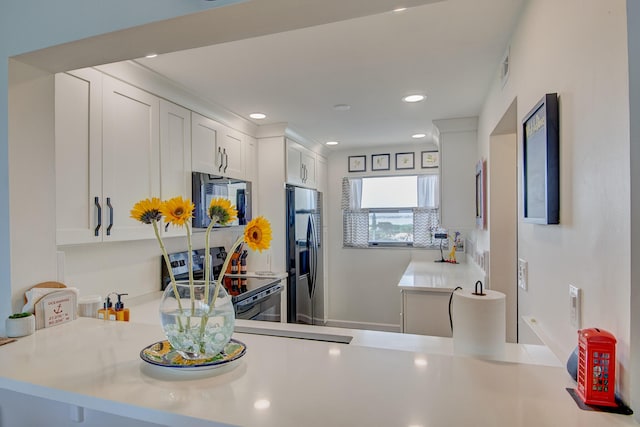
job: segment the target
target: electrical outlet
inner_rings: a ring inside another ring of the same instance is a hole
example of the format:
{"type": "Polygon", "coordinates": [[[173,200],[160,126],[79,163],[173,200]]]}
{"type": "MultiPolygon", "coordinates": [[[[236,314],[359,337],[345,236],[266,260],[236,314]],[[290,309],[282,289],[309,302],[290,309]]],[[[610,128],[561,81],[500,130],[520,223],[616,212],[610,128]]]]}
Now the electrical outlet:
{"type": "Polygon", "coordinates": [[[517,277],[518,283],[518,287],[526,291],[528,290],[528,262],[523,259],[518,259],[518,270],[517,277]]]}
{"type": "Polygon", "coordinates": [[[577,287],[569,284],[570,306],[570,321],[571,325],[578,329],[582,328],[581,327],[581,290],[577,287]]]}

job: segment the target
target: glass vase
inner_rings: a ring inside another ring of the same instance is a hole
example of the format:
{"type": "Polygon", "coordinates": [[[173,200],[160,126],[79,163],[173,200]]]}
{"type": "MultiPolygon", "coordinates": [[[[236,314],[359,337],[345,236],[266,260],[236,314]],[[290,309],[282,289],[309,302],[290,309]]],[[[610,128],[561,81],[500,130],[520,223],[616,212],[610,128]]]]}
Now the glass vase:
{"type": "Polygon", "coordinates": [[[224,286],[220,286],[216,296],[215,281],[208,284],[208,291],[204,281],[194,281],[192,285],[187,281],[177,281],[175,287],[169,282],[163,294],[159,309],[161,322],[166,337],[173,348],[179,352],[182,357],[188,360],[199,360],[211,358],[218,354],[230,340],[233,333],[235,322],[235,315],[231,297],[226,291],[224,286]]]}

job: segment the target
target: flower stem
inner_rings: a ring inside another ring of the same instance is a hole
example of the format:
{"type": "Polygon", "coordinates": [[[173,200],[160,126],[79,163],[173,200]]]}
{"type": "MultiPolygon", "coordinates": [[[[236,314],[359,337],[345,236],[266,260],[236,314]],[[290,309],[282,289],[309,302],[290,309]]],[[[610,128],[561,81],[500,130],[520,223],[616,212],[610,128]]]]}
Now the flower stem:
{"type": "MultiPolygon", "coordinates": [[[[167,267],[173,289],[173,291],[177,301],[180,313],[182,316],[183,311],[177,287],[175,278],[172,270],[170,261],[166,249],[160,236],[156,220],[152,220],[152,223],[155,235],[159,243],[165,263],[167,267]]],[[[183,331],[183,327],[180,316],[177,316],[180,333],[183,331]]]]}
{"type": "MultiPolygon", "coordinates": [[[[219,219],[213,216],[209,225],[206,230],[205,235],[205,277],[204,281],[205,285],[205,290],[204,288],[205,295],[204,300],[205,304],[209,304],[209,282],[211,273],[210,240],[210,233],[214,225],[219,219]]],[[[206,324],[208,320],[208,316],[211,311],[211,306],[210,306],[207,314],[201,317],[200,332],[199,331],[201,344],[204,336],[205,328],[206,324]]]]}
{"type": "Polygon", "coordinates": [[[211,272],[210,244],[210,233],[214,225],[218,221],[218,217],[213,217],[211,221],[205,232],[205,280],[205,303],[209,303],[209,283],[211,272]]]}
{"type": "Polygon", "coordinates": [[[188,326],[189,330],[191,326],[190,320],[191,316],[193,316],[195,312],[195,301],[194,288],[193,265],[193,256],[191,236],[191,232],[188,223],[185,223],[188,247],[188,260],[189,280],[190,296],[191,310],[187,318],[188,326]]]}

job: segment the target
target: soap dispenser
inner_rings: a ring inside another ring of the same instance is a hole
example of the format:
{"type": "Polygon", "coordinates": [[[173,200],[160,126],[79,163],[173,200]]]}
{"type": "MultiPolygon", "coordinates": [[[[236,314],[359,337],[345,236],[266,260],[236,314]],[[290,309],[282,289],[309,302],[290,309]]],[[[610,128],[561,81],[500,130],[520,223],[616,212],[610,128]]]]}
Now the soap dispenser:
{"type": "Polygon", "coordinates": [[[119,321],[126,321],[128,322],[130,318],[130,313],[129,308],[125,308],[123,303],[121,299],[122,296],[127,295],[129,295],[126,293],[119,293],[121,294],[116,294],[117,296],[117,301],[115,305],[115,312],[116,320],[119,321]]]}
{"type": "Polygon", "coordinates": [[[99,319],[108,320],[116,320],[116,316],[115,311],[112,306],[111,299],[107,296],[104,303],[103,304],[103,309],[98,310],[98,317],[99,319]]]}

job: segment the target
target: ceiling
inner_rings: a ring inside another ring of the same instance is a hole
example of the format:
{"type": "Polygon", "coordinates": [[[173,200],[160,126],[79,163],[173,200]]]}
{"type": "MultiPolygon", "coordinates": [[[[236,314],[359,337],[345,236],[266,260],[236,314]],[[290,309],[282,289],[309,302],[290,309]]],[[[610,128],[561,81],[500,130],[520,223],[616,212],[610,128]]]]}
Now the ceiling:
{"type": "Polygon", "coordinates": [[[195,94],[259,125],[286,122],[299,133],[314,142],[340,141],[332,150],[348,149],[417,141],[433,141],[432,120],[477,116],[490,85],[494,80],[524,0],[447,0],[410,8],[400,13],[390,12],[236,41],[160,55],[152,59],[137,59],[138,63],[172,80],[195,94]],[[425,101],[413,104],[404,103],[401,98],[414,92],[428,95],[425,101]],[[262,112],[268,116],[263,120],[249,119],[249,113],[262,112]],[[334,109],[336,104],[346,104],[351,107],[347,112],[334,109]],[[424,133],[428,136],[420,140],[411,139],[415,133],[424,133]]]}

